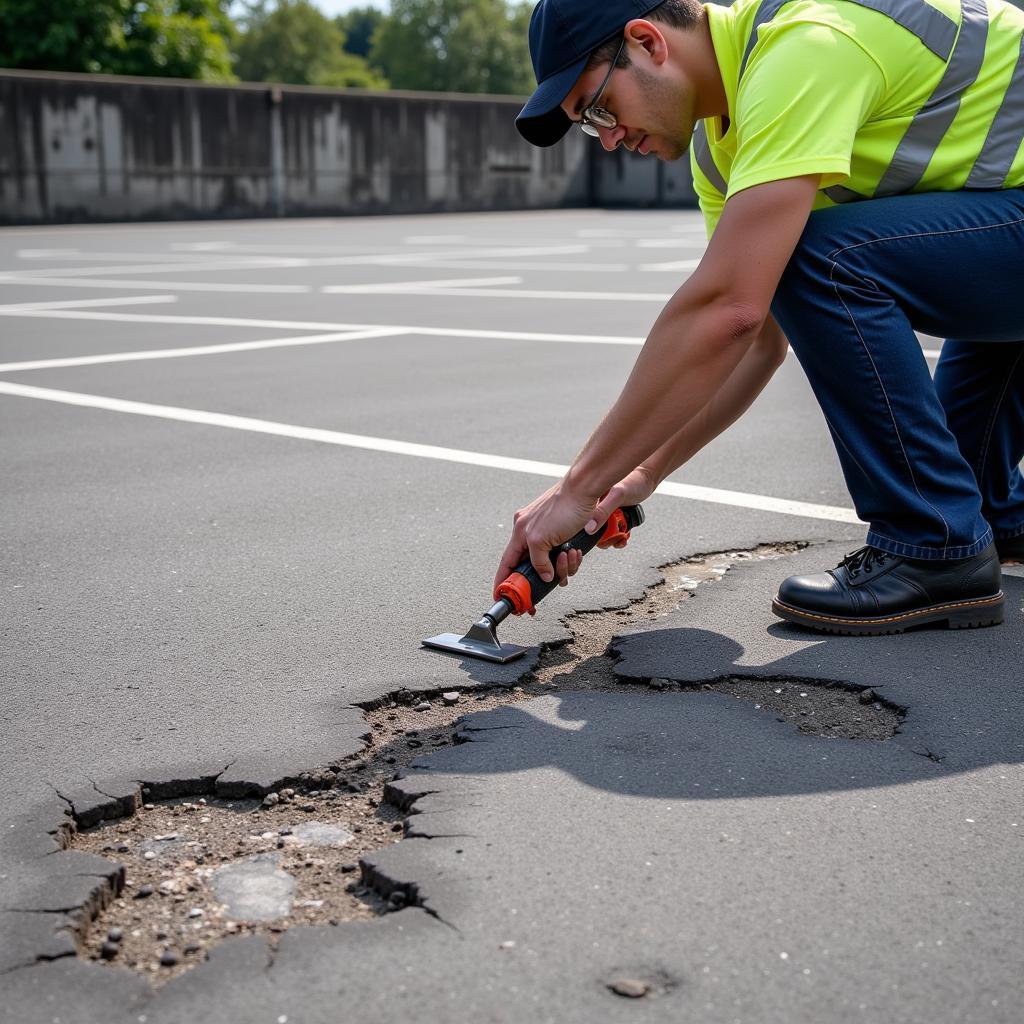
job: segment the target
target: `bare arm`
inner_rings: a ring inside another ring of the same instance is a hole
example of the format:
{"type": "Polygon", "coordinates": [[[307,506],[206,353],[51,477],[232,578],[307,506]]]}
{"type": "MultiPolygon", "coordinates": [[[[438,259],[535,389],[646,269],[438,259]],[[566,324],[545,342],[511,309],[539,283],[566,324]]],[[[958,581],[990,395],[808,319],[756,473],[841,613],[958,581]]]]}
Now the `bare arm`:
{"type": "Polygon", "coordinates": [[[709,402],[670,439],[642,463],[640,468],[647,472],[655,485],[662,481],[730,426],[747,410],[785,360],[788,344],[781,329],[770,315],[763,327],[723,386],[713,394],[709,402]]]}
{"type": "Polygon", "coordinates": [[[675,458],[685,458],[736,418],[771,375],[760,354],[774,348],[770,344],[760,349],[773,295],[813,207],[819,179],[815,174],[753,186],[727,200],[720,222],[699,267],[667,304],[647,338],[621,395],[588,440],[563,480],[516,513],[512,536],[499,563],[496,586],[526,554],[545,581],[572,571],[566,553],[560,554],[553,574],[548,553],[585,526],[593,533],[602,495],[660,451],[666,474],[675,458]]]}

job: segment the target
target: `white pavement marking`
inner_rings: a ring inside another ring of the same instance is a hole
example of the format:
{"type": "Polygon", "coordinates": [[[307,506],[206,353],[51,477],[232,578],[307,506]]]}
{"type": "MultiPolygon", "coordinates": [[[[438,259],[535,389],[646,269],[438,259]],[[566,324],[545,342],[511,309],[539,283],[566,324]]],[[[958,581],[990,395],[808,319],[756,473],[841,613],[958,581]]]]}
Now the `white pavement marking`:
{"type": "Polygon", "coordinates": [[[10,274],[0,274],[0,285],[55,287],[67,289],[78,288],[103,288],[137,290],[151,290],[157,288],[169,291],[194,291],[224,293],[296,293],[309,294],[313,289],[308,285],[258,284],[226,284],[207,282],[150,281],[64,277],[42,277],[28,276],[20,277],[10,274]]]}
{"type": "Polygon", "coordinates": [[[699,257],[684,260],[660,263],[644,264],[640,265],[638,269],[643,272],[660,272],[693,271],[698,267],[701,261],[699,257]]]}
{"type": "Polygon", "coordinates": [[[669,238],[640,239],[634,243],[637,248],[669,248],[673,249],[698,248],[707,249],[707,243],[702,240],[690,240],[674,237],[669,238]]]}
{"type": "MultiPolygon", "coordinates": [[[[636,336],[615,336],[534,332],[499,331],[486,329],[437,327],[433,328],[414,325],[381,325],[353,323],[253,319],[249,318],[146,314],[102,313],[74,310],[21,308],[0,306],[0,316],[52,319],[91,320],[107,322],[143,323],[189,326],[218,326],[330,331],[363,331],[382,330],[399,334],[442,337],[562,343],[642,346],[647,338],[636,336]]],[[[940,351],[925,349],[922,354],[929,359],[938,359],[940,351]]]]}
{"type": "Polygon", "coordinates": [[[403,238],[402,240],[404,244],[415,245],[421,245],[452,244],[456,243],[463,244],[469,243],[472,239],[468,236],[455,234],[447,235],[410,235],[403,238]]]}
{"type": "Polygon", "coordinates": [[[16,314],[31,311],[42,311],[85,307],[128,306],[169,303],[174,303],[178,301],[177,296],[171,295],[153,295],[132,297],[65,300],[43,302],[0,305],[0,314],[16,314]]]}
{"type": "MultiPolygon", "coordinates": [[[[0,381],[0,394],[123,413],[259,433],[367,450],[558,478],[564,476],[567,466],[489,454],[345,433],[217,413],[122,400],[107,397],[41,388],[0,381]]],[[[809,518],[848,523],[860,523],[853,511],[845,508],[805,503],[767,496],[682,484],[668,483],[659,487],[658,493],[712,503],[809,518]]]]}
{"type": "MultiPolygon", "coordinates": [[[[596,302],[601,301],[630,302],[667,302],[672,296],[668,293],[556,291],[519,289],[457,288],[438,288],[418,290],[414,294],[430,297],[522,298],[562,301],[596,302]]],[[[404,294],[409,290],[401,285],[381,285],[376,289],[379,294],[404,294]]],[[[348,286],[324,286],[320,291],[327,294],[348,291],[348,286]]]]}
{"type": "Polygon", "coordinates": [[[418,294],[437,288],[457,288],[476,285],[511,285],[522,284],[522,277],[506,276],[502,277],[455,279],[444,279],[383,283],[327,286],[321,290],[333,294],[418,294]]]}
{"type": "Polygon", "coordinates": [[[350,331],[325,334],[203,346],[195,346],[173,349],[149,350],[60,358],[0,364],[0,372],[15,372],[114,363],[211,355],[276,348],[305,346],[397,336],[404,333],[400,329],[376,328],[362,331],[350,331]]]}

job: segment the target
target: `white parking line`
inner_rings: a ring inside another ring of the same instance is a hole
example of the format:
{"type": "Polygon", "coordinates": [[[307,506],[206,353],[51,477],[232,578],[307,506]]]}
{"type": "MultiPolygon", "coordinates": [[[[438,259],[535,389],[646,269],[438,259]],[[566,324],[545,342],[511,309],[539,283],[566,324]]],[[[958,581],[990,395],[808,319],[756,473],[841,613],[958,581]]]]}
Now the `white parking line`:
{"type": "Polygon", "coordinates": [[[405,333],[400,330],[384,328],[376,328],[362,331],[353,331],[235,343],[156,350],[147,350],[39,360],[0,364],[0,372],[18,372],[103,364],[223,354],[245,351],[304,346],[396,336],[405,333]]]}
{"type": "MultiPolygon", "coordinates": [[[[428,290],[412,290],[398,284],[377,286],[377,294],[414,294],[429,297],[523,298],[562,301],[597,302],[659,302],[663,304],[671,297],[670,293],[562,291],[519,289],[459,288],[432,288],[428,290]]],[[[349,291],[349,286],[326,286],[320,289],[325,294],[345,293],[349,291]]]]}
{"type": "MultiPolygon", "coordinates": [[[[568,467],[556,464],[313,428],[217,413],[122,400],[101,396],[41,388],[0,381],[0,394],[122,413],[258,433],[360,449],[556,478],[563,477],[568,467]]],[[[664,484],[658,492],[670,496],[807,518],[846,523],[860,523],[852,509],[813,504],[766,496],[681,484],[664,484]]]]}
{"type": "MultiPolygon", "coordinates": [[[[398,334],[473,339],[584,344],[642,346],[647,338],[640,336],[616,336],[515,331],[468,328],[430,327],[415,325],[381,325],[353,323],[254,319],[250,318],[96,312],[55,309],[11,308],[0,306],[0,316],[52,319],[93,320],[104,322],[143,323],[189,326],[215,326],[330,331],[357,331],[384,330],[398,334]]],[[[938,359],[941,351],[924,349],[923,354],[928,359],[938,359]]]]}
{"type": "Polygon", "coordinates": [[[522,277],[505,276],[505,277],[424,280],[378,284],[337,285],[323,288],[322,291],[334,294],[418,294],[438,288],[454,288],[477,285],[513,285],[522,283],[522,277]]]}
{"type": "Polygon", "coordinates": [[[177,295],[154,295],[116,298],[82,299],[0,305],[0,314],[17,314],[32,311],[42,311],[84,307],[129,306],[178,302],[177,295]]]}
{"type": "Polygon", "coordinates": [[[194,291],[229,294],[234,293],[292,293],[309,294],[313,289],[310,285],[258,284],[225,284],[209,282],[145,281],[94,278],[17,276],[10,274],[0,274],[0,285],[54,287],[69,289],[80,288],[104,288],[134,290],[152,290],[156,288],[174,292],[194,291]]]}

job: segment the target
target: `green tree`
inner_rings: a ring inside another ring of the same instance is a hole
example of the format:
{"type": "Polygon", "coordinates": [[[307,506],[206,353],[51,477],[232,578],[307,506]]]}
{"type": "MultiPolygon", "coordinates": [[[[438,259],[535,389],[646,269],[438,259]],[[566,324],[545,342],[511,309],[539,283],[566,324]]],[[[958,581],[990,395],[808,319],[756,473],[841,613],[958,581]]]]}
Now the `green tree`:
{"type": "Polygon", "coordinates": [[[345,14],[337,16],[335,22],[345,35],[344,49],[350,53],[365,59],[369,57],[374,33],[385,19],[384,13],[378,8],[368,6],[355,8],[345,14]]]}
{"type": "Polygon", "coordinates": [[[261,3],[251,8],[238,47],[237,72],[245,80],[333,86],[357,86],[367,88],[387,88],[387,81],[372,70],[363,59],[344,51],[345,37],[341,29],[308,0],[279,0],[273,8],[261,3]]]}
{"type": "Polygon", "coordinates": [[[503,0],[392,0],[391,11],[374,34],[370,62],[383,70],[395,88],[482,93],[526,93],[534,86],[524,21],[523,4],[510,5],[503,0]]]}
{"type": "Polygon", "coordinates": [[[220,80],[231,80],[231,45],[233,31],[226,0],[0,0],[0,66],[47,70],[151,75],[220,80]]]}

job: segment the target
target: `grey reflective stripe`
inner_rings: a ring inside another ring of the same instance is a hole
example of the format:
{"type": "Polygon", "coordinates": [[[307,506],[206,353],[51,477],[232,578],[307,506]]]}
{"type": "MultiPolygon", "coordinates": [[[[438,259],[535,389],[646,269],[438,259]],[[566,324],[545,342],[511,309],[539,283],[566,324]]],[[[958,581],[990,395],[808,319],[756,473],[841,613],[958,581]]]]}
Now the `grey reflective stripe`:
{"type": "Polygon", "coordinates": [[[740,66],[738,80],[742,79],[751,52],[758,40],[758,30],[761,25],[773,19],[778,12],[789,0],[763,0],[756,13],[754,19],[740,66]]]}
{"type": "MultiPolygon", "coordinates": [[[[913,34],[932,52],[944,61],[948,59],[956,39],[958,26],[956,22],[932,6],[925,0],[851,0],[859,5],[885,15],[913,34]]],[[[757,32],[760,26],[772,19],[789,0],[764,0],[756,13],[740,67],[739,77],[742,78],[749,57],[758,40],[757,32]]]]}
{"type": "Polygon", "coordinates": [[[969,189],[997,189],[1003,186],[1024,138],[1024,37],[1022,37],[1020,54],[1002,102],[988,133],[984,144],[967,180],[965,187],[969,189]]]}
{"type": "Polygon", "coordinates": [[[956,38],[958,26],[956,22],[923,0],[853,0],[860,5],[886,15],[916,36],[932,52],[944,61],[948,59],[956,38]]]}
{"type": "Polygon", "coordinates": [[[959,109],[962,95],[976,80],[983,64],[989,24],[985,0],[962,0],[962,26],[951,58],[940,81],[929,98],[916,114],[900,142],[888,167],[874,192],[875,197],[888,196],[910,192],[920,182],[937,149],[953,122],[959,109]]]}
{"type": "Polygon", "coordinates": [[[695,158],[699,168],[708,180],[723,196],[727,194],[728,188],[726,181],[712,158],[703,121],[699,121],[694,130],[691,141],[695,158]]]}
{"type": "Polygon", "coordinates": [[[834,185],[822,190],[834,203],[846,203],[860,201],[869,198],[841,185],[834,185]]]}

